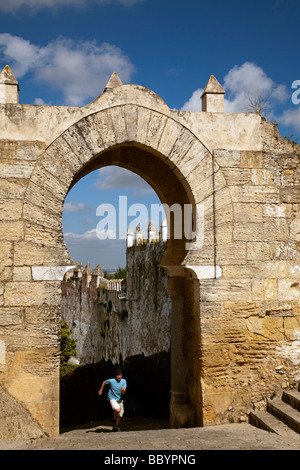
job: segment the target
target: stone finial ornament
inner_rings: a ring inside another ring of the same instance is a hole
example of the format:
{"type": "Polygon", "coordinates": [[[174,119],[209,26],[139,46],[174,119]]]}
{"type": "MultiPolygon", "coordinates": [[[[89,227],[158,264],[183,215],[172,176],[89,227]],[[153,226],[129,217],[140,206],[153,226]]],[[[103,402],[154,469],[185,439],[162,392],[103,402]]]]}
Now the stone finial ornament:
{"type": "Polygon", "coordinates": [[[224,99],[225,91],[216,78],[212,75],[211,75],[201,96],[202,104],[202,111],[207,112],[224,112],[224,99]]]}
{"type": "Polygon", "coordinates": [[[0,75],[0,104],[19,104],[19,85],[13,73],[7,64],[2,71],[0,75]]]}

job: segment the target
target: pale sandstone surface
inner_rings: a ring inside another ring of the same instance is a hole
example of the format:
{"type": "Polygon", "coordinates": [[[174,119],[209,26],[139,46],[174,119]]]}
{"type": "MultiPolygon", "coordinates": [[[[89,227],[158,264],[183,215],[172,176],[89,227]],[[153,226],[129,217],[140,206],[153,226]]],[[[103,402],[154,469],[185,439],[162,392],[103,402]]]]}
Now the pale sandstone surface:
{"type": "Polygon", "coordinates": [[[192,205],[194,212],[194,226],[199,207],[203,210],[204,224],[197,225],[196,240],[187,245],[183,239],[176,239],[171,225],[171,236],[160,263],[168,277],[168,294],[171,299],[170,320],[172,365],[171,424],[207,425],[224,423],[241,416],[247,417],[251,410],[265,407],[267,397],[299,381],[300,302],[299,271],[300,241],[300,146],[280,136],[275,125],[254,114],[227,114],[223,112],[221,91],[212,78],[203,99],[204,111],[196,113],[171,110],[163,100],[150,90],[134,85],[123,85],[113,79],[108,89],[87,106],[81,108],[38,106],[19,104],[17,84],[7,68],[1,76],[0,113],[0,239],[0,387],[24,407],[43,430],[54,437],[59,432],[59,338],[61,311],[61,280],[66,269],[75,266],[63,241],[62,212],[65,197],[71,187],[88,172],[106,165],[119,165],[136,172],[152,185],[162,201],[170,206],[175,203],[192,205]]]}

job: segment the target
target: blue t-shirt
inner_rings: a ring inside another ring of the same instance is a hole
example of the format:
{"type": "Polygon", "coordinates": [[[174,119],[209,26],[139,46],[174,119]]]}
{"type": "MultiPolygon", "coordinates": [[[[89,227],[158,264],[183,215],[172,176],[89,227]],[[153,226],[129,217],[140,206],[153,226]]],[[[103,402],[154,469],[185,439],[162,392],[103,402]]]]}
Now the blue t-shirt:
{"type": "Polygon", "coordinates": [[[122,378],[119,383],[115,378],[111,379],[106,380],[106,384],[109,385],[109,389],[107,397],[108,400],[114,399],[119,401],[122,397],[122,386],[126,390],[127,385],[126,380],[122,378]]]}

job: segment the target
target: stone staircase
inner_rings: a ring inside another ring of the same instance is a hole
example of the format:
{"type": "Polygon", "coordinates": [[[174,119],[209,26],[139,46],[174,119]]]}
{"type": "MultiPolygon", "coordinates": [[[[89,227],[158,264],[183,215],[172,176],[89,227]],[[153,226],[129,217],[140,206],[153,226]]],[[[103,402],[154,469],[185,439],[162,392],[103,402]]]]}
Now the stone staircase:
{"type": "Polygon", "coordinates": [[[250,413],[249,420],[250,424],[260,428],[277,434],[283,436],[288,436],[295,437],[295,433],[299,433],[299,446],[300,444],[300,383],[298,386],[298,390],[291,390],[283,391],[281,397],[277,397],[272,399],[268,399],[266,411],[254,411],[250,413]]]}

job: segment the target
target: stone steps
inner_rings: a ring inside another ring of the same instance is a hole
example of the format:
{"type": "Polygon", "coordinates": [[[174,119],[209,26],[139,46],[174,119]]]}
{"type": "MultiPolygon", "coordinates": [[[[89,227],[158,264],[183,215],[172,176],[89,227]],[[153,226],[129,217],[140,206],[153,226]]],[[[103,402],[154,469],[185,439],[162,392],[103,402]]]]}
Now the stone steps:
{"type": "Polygon", "coordinates": [[[300,391],[295,390],[291,390],[289,391],[283,391],[282,398],[282,400],[293,408],[299,411],[300,411],[300,391]]]}
{"type": "Polygon", "coordinates": [[[286,424],[279,420],[267,411],[262,411],[256,412],[250,412],[250,424],[263,430],[275,433],[281,436],[295,436],[295,432],[289,428],[286,424]]]}
{"type": "MultiPolygon", "coordinates": [[[[300,434],[300,391],[295,390],[283,391],[281,398],[269,399],[267,403],[267,411],[251,412],[250,415],[250,423],[255,426],[282,436],[295,436],[295,433],[300,434]]],[[[300,435],[299,437],[299,443],[300,441],[300,435]]]]}

